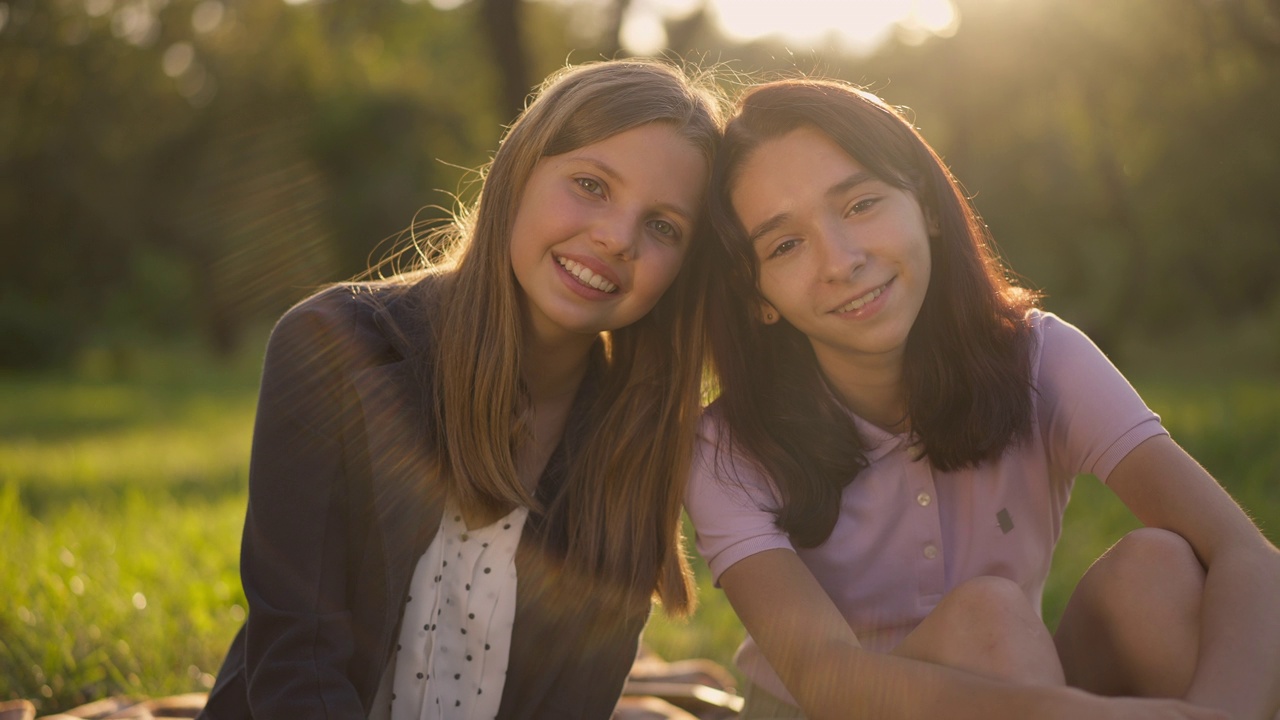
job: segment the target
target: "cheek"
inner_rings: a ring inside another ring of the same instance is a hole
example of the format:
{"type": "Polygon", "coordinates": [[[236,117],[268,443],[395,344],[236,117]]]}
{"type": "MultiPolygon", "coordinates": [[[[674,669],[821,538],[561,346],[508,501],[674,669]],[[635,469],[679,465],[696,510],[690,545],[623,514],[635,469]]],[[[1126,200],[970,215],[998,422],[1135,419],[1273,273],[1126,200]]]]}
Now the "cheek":
{"type": "Polygon", "coordinates": [[[785,317],[791,310],[792,305],[788,300],[790,296],[785,290],[785,285],[781,282],[782,278],[778,277],[776,273],[764,271],[759,275],[756,287],[758,297],[750,300],[758,304],[759,298],[764,300],[785,317]]]}
{"type": "MultiPolygon", "coordinates": [[[[649,254],[654,262],[644,272],[643,292],[638,293],[638,299],[651,310],[671,288],[678,277],[683,266],[686,253],[681,250],[673,248],[662,248],[660,251],[656,249],[649,254]]],[[[640,277],[637,273],[637,290],[640,290],[640,277]]]]}
{"type": "Polygon", "coordinates": [[[927,242],[919,251],[914,263],[914,273],[915,277],[912,282],[913,294],[918,298],[918,302],[922,305],[929,294],[933,283],[932,278],[932,252],[927,242]]]}
{"type": "Polygon", "coordinates": [[[666,284],[670,284],[679,274],[684,266],[689,254],[686,246],[677,247],[668,245],[655,244],[652,252],[655,260],[655,276],[661,278],[666,284]]]}

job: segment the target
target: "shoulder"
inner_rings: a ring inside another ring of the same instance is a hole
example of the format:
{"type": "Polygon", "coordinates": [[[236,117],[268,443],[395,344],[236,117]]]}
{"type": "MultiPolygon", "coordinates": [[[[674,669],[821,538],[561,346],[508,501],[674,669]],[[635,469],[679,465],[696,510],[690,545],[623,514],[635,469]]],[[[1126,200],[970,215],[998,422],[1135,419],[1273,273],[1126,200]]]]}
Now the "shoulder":
{"type": "Polygon", "coordinates": [[[407,333],[395,329],[400,325],[420,327],[426,322],[397,322],[396,317],[414,318],[417,313],[403,307],[405,289],[346,283],[321,290],[288,310],[274,327],[266,351],[260,385],[258,434],[270,439],[266,444],[289,448],[298,431],[304,429],[321,438],[333,438],[357,425],[348,424],[359,419],[360,427],[389,442],[404,435],[413,425],[396,426],[402,416],[415,423],[426,418],[422,411],[429,406],[429,367],[416,359],[431,356],[425,339],[407,340],[407,333]],[[403,408],[408,415],[393,414],[390,408],[403,408]],[[386,431],[373,432],[375,426],[386,431]]]}
{"type": "Polygon", "coordinates": [[[776,523],[776,511],[781,502],[775,486],[761,467],[733,448],[727,425],[721,417],[722,409],[714,404],[704,412],[699,432],[699,446],[685,496],[685,508],[695,529],[698,550],[706,561],[716,582],[726,569],[742,559],[766,550],[791,548],[790,540],[776,523]]]}
{"type": "Polygon", "coordinates": [[[758,463],[753,462],[744,448],[739,443],[735,443],[731,424],[726,416],[724,403],[718,399],[705,408],[699,420],[697,432],[697,456],[698,463],[706,473],[725,479],[737,479],[737,476],[747,474],[764,474],[758,463]]]}
{"type": "Polygon", "coordinates": [[[1074,472],[1090,472],[1105,480],[1111,469],[1135,443],[1163,431],[1158,417],[1145,403],[1129,381],[1103,351],[1079,328],[1049,313],[1044,313],[1039,333],[1039,361],[1036,368],[1036,385],[1040,421],[1045,433],[1046,443],[1062,465],[1074,472]]]}
{"type": "Polygon", "coordinates": [[[1033,344],[1033,351],[1038,354],[1044,348],[1046,341],[1063,336],[1077,335],[1083,337],[1083,333],[1077,328],[1052,312],[1036,308],[1028,311],[1026,317],[1026,323],[1031,335],[1033,344]]]}
{"type": "Polygon", "coordinates": [[[336,330],[344,326],[351,326],[357,321],[359,312],[366,304],[360,300],[361,286],[346,284],[328,286],[298,302],[284,313],[272,331],[273,336],[301,333],[307,330],[324,328],[336,330]]]}
{"type": "Polygon", "coordinates": [[[717,399],[705,408],[701,415],[698,425],[698,436],[700,441],[713,446],[718,444],[722,436],[727,437],[727,430],[722,400],[717,399]]]}
{"type": "Polygon", "coordinates": [[[1033,336],[1038,339],[1050,336],[1072,335],[1085,337],[1084,333],[1074,325],[1052,312],[1036,308],[1028,311],[1026,316],[1027,324],[1030,328],[1033,336]]]}
{"type": "Polygon", "coordinates": [[[318,291],[290,308],[274,326],[268,345],[268,356],[286,354],[306,354],[315,358],[373,363],[390,355],[407,357],[422,349],[429,337],[428,313],[424,307],[422,283],[394,282],[337,284],[318,291]]]}
{"type": "Polygon", "coordinates": [[[722,404],[717,401],[708,406],[703,413],[699,422],[697,447],[689,482],[689,495],[714,498],[711,504],[718,505],[728,500],[755,508],[763,507],[774,508],[780,502],[777,489],[765,469],[734,442],[729,424],[725,418],[722,404]]]}
{"type": "Polygon", "coordinates": [[[1051,312],[1036,309],[1028,312],[1027,321],[1032,337],[1031,351],[1033,382],[1039,383],[1046,373],[1072,372],[1081,368],[1090,366],[1099,360],[1105,360],[1105,355],[1081,329],[1051,312]]]}

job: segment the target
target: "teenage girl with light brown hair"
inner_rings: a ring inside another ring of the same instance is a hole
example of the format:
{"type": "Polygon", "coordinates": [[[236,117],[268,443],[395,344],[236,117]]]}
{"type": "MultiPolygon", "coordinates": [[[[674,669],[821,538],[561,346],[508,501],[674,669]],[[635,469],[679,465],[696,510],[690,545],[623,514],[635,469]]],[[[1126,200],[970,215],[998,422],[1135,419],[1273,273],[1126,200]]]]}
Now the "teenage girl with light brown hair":
{"type": "Polygon", "coordinates": [[[610,61],[567,69],[551,78],[505,136],[485,175],[480,196],[448,233],[454,244],[442,260],[389,280],[332,287],[298,304],[277,324],[268,346],[252,453],[241,571],[250,612],[225,661],[203,716],[210,718],[608,718],[620,694],[654,595],[673,614],[688,612],[694,600],[680,535],[680,502],[693,445],[699,401],[702,307],[694,282],[707,241],[701,207],[720,128],[715,97],[679,71],[655,62],[610,61]]]}

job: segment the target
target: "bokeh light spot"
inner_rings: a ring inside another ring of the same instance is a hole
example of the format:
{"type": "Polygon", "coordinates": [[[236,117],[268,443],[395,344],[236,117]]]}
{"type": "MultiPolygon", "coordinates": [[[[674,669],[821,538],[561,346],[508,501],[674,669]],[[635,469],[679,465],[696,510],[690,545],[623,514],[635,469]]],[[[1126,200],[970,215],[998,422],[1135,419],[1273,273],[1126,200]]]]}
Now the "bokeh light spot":
{"type": "Polygon", "coordinates": [[[193,29],[199,33],[208,33],[216,29],[222,22],[225,15],[225,5],[217,0],[204,0],[193,9],[191,22],[193,29]]]}
{"type": "Polygon", "coordinates": [[[114,6],[114,0],[85,0],[84,4],[85,12],[92,17],[100,17],[106,14],[112,10],[114,6]]]}
{"type": "Polygon", "coordinates": [[[195,58],[194,47],[186,41],[175,43],[167,48],[162,57],[162,67],[165,74],[172,78],[176,78],[184,74],[191,68],[195,58]]]}

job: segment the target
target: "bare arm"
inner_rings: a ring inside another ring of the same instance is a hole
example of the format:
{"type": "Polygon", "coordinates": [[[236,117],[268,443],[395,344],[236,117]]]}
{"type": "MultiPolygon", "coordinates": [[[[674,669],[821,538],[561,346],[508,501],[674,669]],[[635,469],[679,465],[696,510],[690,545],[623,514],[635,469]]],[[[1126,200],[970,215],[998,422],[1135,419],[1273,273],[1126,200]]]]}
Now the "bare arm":
{"type": "Polygon", "coordinates": [[[809,719],[869,717],[886,719],[942,718],[994,720],[1036,718],[1195,718],[1222,718],[1226,715],[1177,702],[1102,698],[1064,687],[1037,687],[1000,682],[941,665],[863,650],[849,625],[804,564],[792,551],[777,549],[751,555],[726,569],[719,580],[740,618],[809,719]]]}
{"type": "Polygon", "coordinates": [[[1242,719],[1271,720],[1280,710],[1280,613],[1276,604],[1280,596],[1280,553],[1262,535],[1236,503],[1201,466],[1166,435],[1145,440],[1119,463],[1106,482],[1145,525],[1176,532],[1188,541],[1207,571],[1201,618],[1201,639],[1197,667],[1187,699],[1198,704],[1226,709],[1242,719]]]}

